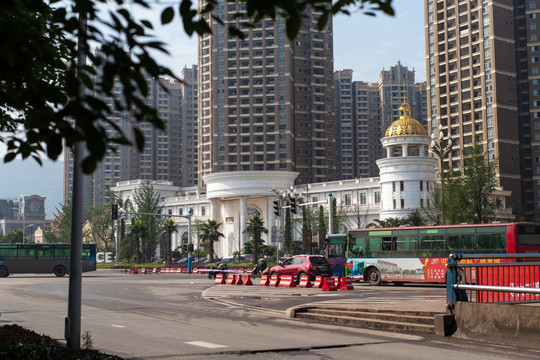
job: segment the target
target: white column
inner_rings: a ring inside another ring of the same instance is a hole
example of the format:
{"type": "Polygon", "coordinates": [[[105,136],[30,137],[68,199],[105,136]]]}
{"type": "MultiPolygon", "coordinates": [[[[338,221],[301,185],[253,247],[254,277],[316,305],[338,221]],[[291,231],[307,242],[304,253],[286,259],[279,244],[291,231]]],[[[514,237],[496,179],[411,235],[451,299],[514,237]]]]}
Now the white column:
{"type": "Polygon", "coordinates": [[[244,232],[245,227],[246,229],[247,221],[247,205],[248,197],[246,196],[242,196],[239,198],[240,204],[240,235],[242,240],[241,242],[243,247],[246,238],[246,234],[244,232]]]}
{"type": "Polygon", "coordinates": [[[218,218],[219,216],[219,207],[220,203],[219,199],[211,199],[209,200],[210,204],[210,218],[219,222],[220,222],[218,218]]]}
{"type": "Polygon", "coordinates": [[[275,224],[275,218],[273,205],[273,201],[275,198],[275,196],[271,196],[267,198],[267,216],[266,227],[268,230],[266,245],[271,245],[272,235],[272,229],[275,224]]]}
{"type": "Polygon", "coordinates": [[[408,156],[408,146],[407,144],[403,144],[402,147],[402,157],[408,156]]]}

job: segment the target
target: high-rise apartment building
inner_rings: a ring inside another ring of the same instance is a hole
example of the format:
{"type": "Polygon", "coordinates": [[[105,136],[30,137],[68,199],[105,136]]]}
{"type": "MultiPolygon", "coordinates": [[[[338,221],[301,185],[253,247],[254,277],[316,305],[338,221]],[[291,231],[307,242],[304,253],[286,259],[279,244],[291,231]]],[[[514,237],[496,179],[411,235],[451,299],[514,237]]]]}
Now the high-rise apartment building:
{"type": "Polygon", "coordinates": [[[400,108],[404,101],[414,104],[412,116],[426,126],[426,98],[425,83],[415,83],[415,70],[409,70],[398,61],[397,65],[381,71],[378,83],[369,83],[361,81],[353,81],[353,71],[349,69],[334,72],[334,82],[337,150],[336,162],[340,179],[347,179],[367,177],[378,177],[379,169],[375,161],[383,157],[381,141],[385,131],[394,121],[400,117],[400,108]]]}
{"type": "Polygon", "coordinates": [[[400,107],[405,102],[420,106],[411,108],[412,113],[412,117],[418,121],[426,128],[427,122],[427,118],[422,116],[422,103],[418,103],[422,96],[422,88],[420,84],[418,86],[415,82],[415,71],[409,69],[398,61],[396,66],[392,66],[389,70],[381,70],[379,78],[379,85],[382,127],[385,131],[394,121],[400,117],[400,107]]]}
{"type": "Polygon", "coordinates": [[[337,173],[341,179],[352,179],[356,177],[357,159],[355,155],[355,147],[356,143],[353,118],[353,72],[350,68],[334,72],[334,95],[335,117],[336,151],[335,153],[336,157],[337,173]]]}
{"type": "Polygon", "coordinates": [[[198,129],[197,123],[198,119],[198,91],[197,78],[198,74],[197,65],[194,65],[190,68],[183,68],[182,73],[183,83],[181,87],[181,129],[180,133],[181,139],[181,155],[180,160],[181,172],[180,187],[186,187],[196,186],[198,183],[198,129]]]}
{"type": "MultiPolygon", "coordinates": [[[[166,131],[158,130],[150,124],[139,124],[139,128],[144,135],[146,144],[144,150],[140,153],[132,146],[119,146],[115,152],[109,150],[102,161],[98,163],[96,170],[93,174],[83,176],[83,206],[96,206],[102,204],[105,191],[119,181],[137,179],[160,180],[168,180],[179,186],[181,173],[180,168],[180,104],[182,84],[164,79],[155,79],[147,75],[146,79],[149,89],[149,93],[146,99],[147,104],[157,109],[160,117],[166,124],[166,131]],[[160,82],[164,87],[160,87],[160,82]]],[[[67,149],[64,158],[64,203],[71,199],[73,179],[73,153],[67,149]]],[[[128,112],[116,112],[112,115],[112,119],[128,136],[133,139],[132,128],[133,123],[128,112]]],[[[115,87],[115,97],[120,100],[122,95],[120,84],[115,87]]],[[[103,99],[106,103],[112,103],[112,97],[103,99]]],[[[108,130],[111,134],[114,130],[111,126],[108,130]]]]}
{"type": "Polygon", "coordinates": [[[507,0],[485,0],[449,1],[425,0],[426,54],[429,130],[442,126],[444,134],[449,133],[453,143],[452,152],[444,159],[443,167],[462,168],[466,150],[476,140],[483,144],[489,160],[496,163],[496,184],[513,193],[508,203],[518,218],[523,217],[530,220],[540,220],[540,82],[540,72],[538,47],[540,2],[530,0],[511,1],[507,0]]]}
{"type": "Polygon", "coordinates": [[[381,101],[378,83],[369,83],[361,81],[353,81],[354,103],[355,137],[357,159],[356,163],[357,169],[356,173],[358,178],[374,177],[379,177],[379,169],[375,161],[382,158],[382,147],[380,139],[382,138],[386,128],[382,128],[380,111],[381,109],[381,101]]]}
{"type": "Polygon", "coordinates": [[[298,183],[320,182],[335,179],[334,149],[333,78],[333,33],[331,21],[322,33],[317,30],[318,15],[309,11],[298,36],[294,41],[287,40],[284,19],[262,21],[253,28],[242,28],[245,34],[245,40],[241,40],[228,34],[227,27],[232,24],[240,28],[241,19],[235,15],[246,4],[222,1],[218,3],[215,15],[223,20],[224,26],[209,18],[212,32],[199,38],[198,46],[199,94],[199,149],[198,156],[199,184],[205,174],[226,171],[273,170],[299,171],[298,183]]]}

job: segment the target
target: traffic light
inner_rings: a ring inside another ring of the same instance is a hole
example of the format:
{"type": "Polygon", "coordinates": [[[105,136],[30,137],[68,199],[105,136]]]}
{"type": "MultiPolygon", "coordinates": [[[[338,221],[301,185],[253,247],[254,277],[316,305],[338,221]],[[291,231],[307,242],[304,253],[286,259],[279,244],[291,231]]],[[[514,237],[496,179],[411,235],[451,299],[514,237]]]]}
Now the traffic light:
{"type": "Polygon", "coordinates": [[[189,245],[189,251],[191,254],[194,250],[194,245],[195,244],[191,243],[189,245]]]}
{"type": "Polygon", "coordinates": [[[280,216],[280,211],[279,200],[274,200],[273,203],[274,213],[276,216],[280,216]]]}
{"type": "Polygon", "coordinates": [[[291,197],[290,200],[290,209],[291,213],[296,214],[297,212],[297,201],[296,197],[291,197]]]}
{"type": "Polygon", "coordinates": [[[118,208],[119,208],[118,204],[112,204],[111,211],[112,220],[117,220],[118,218],[118,208]]]}

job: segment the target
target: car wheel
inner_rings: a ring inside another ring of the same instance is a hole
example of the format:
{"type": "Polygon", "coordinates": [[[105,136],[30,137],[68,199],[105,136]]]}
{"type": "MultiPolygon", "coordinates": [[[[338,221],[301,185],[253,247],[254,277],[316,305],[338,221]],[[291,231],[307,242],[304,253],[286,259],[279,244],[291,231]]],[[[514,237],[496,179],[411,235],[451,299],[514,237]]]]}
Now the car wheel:
{"type": "Polygon", "coordinates": [[[371,286],[377,286],[381,285],[381,276],[379,270],[375,268],[372,268],[368,270],[367,277],[368,281],[371,286]]]}
{"type": "Polygon", "coordinates": [[[301,276],[306,276],[306,273],[304,272],[300,272],[297,276],[296,281],[296,285],[300,285],[299,284],[301,280],[301,276]]]}
{"type": "Polygon", "coordinates": [[[61,265],[58,265],[54,268],[53,272],[55,276],[60,277],[64,277],[62,276],[66,275],[66,269],[65,267],[61,265]]]}
{"type": "Polygon", "coordinates": [[[7,267],[4,266],[0,266],[0,277],[5,277],[9,276],[9,272],[7,268],[7,267]]]}

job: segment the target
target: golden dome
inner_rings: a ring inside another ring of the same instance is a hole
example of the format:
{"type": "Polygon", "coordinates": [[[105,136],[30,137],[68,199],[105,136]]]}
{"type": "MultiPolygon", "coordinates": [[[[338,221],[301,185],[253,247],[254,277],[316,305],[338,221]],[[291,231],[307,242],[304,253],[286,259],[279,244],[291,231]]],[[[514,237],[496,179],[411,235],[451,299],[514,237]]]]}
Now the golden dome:
{"type": "Polygon", "coordinates": [[[400,118],[392,123],[388,128],[385,133],[385,137],[393,136],[410,135],[427,135],[426,131],[421,124],[410,116],[411,108],[407,103],[403,103],[399,108],[400,114],[400,118]]]}

